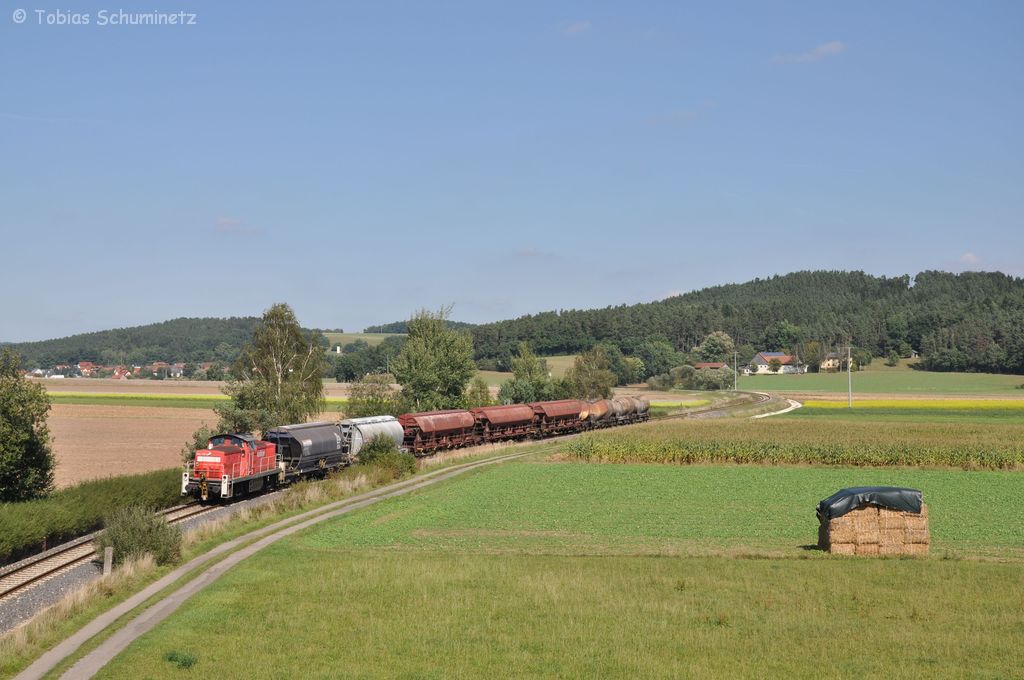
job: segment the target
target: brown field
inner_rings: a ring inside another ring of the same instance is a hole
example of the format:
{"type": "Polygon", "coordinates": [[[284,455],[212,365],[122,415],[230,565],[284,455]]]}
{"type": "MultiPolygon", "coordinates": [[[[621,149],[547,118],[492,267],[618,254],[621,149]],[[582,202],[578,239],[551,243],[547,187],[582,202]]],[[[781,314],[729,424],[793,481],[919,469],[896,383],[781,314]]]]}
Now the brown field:
{"type": "MultiPolygon", "coordinates": [[[[48,392],[62,392],[116,394],[132,395],[141,394],[184,395],[220,395],[223,382],[209,381],[155,380],[123,380],[88,378],[73,378],[61,380],[41,379],[36,381],[45,386],[48,392]]],[[[348,383],[338,383],[331,381],[324,381],[325,395],[329,397],[348,397],[348,383]]]]}
{"type": "Polygon", "coordinates": [[[180,450],[191,434],[203,424],[216,422],[214,412],[203,409],[53,404],[48,422],[53,439],[53,448],[57,462],[56,483],[58,487],[65,487],[84,480],[181,466],[180,450]]]}

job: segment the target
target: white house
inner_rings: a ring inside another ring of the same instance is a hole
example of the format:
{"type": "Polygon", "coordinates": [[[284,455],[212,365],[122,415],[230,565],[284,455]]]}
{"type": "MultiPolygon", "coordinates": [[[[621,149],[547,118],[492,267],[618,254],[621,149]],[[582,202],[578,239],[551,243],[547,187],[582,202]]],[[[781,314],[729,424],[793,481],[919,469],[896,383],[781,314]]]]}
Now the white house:
{"type": "Polygon", "coordinates": [[[784,354],[783,352],[759,352],[750,363],[750,374],[790,374],[805,373],[807,369],[806,365],[802,364],[796,356],[784,354]],[[772,360],[777,360],[779,364],[779,369],[777,373],[770,370],[772,360]]]}

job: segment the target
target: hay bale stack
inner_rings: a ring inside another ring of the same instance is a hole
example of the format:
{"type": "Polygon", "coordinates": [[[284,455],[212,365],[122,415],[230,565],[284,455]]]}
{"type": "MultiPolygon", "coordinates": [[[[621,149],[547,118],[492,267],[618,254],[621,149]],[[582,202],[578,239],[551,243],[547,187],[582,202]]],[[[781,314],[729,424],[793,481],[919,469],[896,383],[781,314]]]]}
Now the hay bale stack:
{"type": "Polygon", "coordinates": [[[819,524],[819,548],[835,554],[854,555],[928,555],[930,536],[928,526],[927,506],[922,504],[920,514],[890,509],[871,504],[867,504],[838,517],[819,524]]]}
{"type": "MultiPolygon", "coordinates": [[[[870,502],[859,502],[851,509],[842,508],[840,516],[830,517],[827,508],[829,498],[819,506],[818,516],[819,520],[818,545],[820,549],[836,554],[853,555],[928,555],[930,539],[927,505],[919,501],[920,512],[893,508],[870,502]]],[[[865,492],[865,488],[841,491],[831,498],[836,498],[848,491],[860,491],[860,495],[845,494],[845,499],[871,498],[886,499],[891,498],[891,488],[874,487],[865,492]]],[[[920,492],[916,492],[916,498],[920,500],[920,492]]],[[[904,506],[916,508],[918,504],[904,506]]]]}

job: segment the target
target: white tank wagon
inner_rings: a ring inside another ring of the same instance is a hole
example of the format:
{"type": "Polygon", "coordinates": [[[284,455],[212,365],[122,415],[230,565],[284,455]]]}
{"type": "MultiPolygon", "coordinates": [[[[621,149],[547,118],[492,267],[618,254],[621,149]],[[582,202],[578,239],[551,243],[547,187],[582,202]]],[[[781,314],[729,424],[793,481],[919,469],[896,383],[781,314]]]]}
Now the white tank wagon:
{"type": "Polygon", "coordinates": [[[398,447],[401,447],[404,436],[404,429],[394,416],[372,416],[342,420],[339,424],[344,442],[348,445],[348,454],[350,458],[357,456],[360,450],[380,433],[392,439],[398,447]]]}

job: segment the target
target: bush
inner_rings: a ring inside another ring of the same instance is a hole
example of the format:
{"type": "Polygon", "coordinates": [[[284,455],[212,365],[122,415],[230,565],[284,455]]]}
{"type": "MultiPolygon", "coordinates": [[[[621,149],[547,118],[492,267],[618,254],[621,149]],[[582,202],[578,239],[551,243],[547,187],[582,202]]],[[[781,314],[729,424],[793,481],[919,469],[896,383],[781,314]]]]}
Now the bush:
{"type": "Polygon", "coordinates": [[[178,560],[181,555],[181,533],[177,528],[168,524],[163,517],[156,515],[151,509],[137,505],[118,509],[105,520],[105,529],[96,539],[97,550],[101,555],[106,547],[113,547],[114,564],[119,564],[134,558],[140,558],[147,554],[152,555],[158,565],[167,564],[178,560]]]}
{"type": "Polygon", "coordinates": [[[358,457],[360,465],[368,465],[391,471],[393,478],[397,479],[401,477],[415,472],[417,466],[415,457],[410,453],[399,450],[393,439],[383,434],[378,434],[365,446],[359,452],[358,457]]]}
{"type": "Polygon", "coordinates": [[[181,469],[169,469],[148,473],[90,481],[51,493],[48,497],[31,501],[0,504],[0,563],[6,563],[101,528],[104,518],[119,509],[131,505],[140,505],[159,508],[169,507],[180,502],[181,469]]]}

